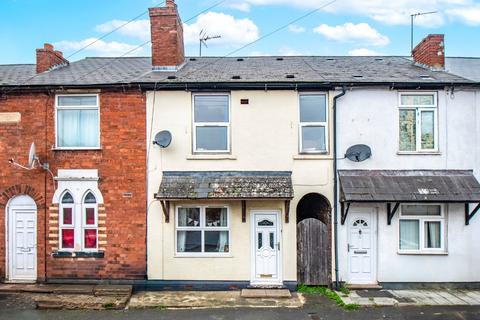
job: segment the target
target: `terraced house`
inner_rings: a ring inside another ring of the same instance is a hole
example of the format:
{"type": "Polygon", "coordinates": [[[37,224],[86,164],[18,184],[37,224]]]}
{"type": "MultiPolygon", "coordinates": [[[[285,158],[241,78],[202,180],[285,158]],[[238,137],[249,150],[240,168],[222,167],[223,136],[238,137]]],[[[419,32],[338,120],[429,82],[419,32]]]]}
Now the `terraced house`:
{"type": "Polygon", "coordinates": [[[419,44],[413,58],[397,57],[184,57],[182,24],[174,1],[168,0],[165,7],[150,9],[152,57],[118,58],[88,58],[70,63],[48,45],[37,51],[37,65],[0,66],[1,98],[0,103],[1,160],[6,168],[0,173],[4,226],[0,266],[4,279],[68,282],[79,280],[113,280],[151,287],[232,288],[251,286],[285,286],[293,289],[297,283],[328,285],[341,282],[360,285],[390,285],[433,282],[471,283],[480,281],[472,268],[479,263],[472,253],[479,249],[475,237],[480,225],[475,216],[480,200],[480,186],[477,181],[478,97],[478,82],[443,70],[443,37],[434,35],[419,44]],[[35,156],[27,157],[31,142],[36,142],[35,156]],[[435,275],[430,270],[441,265],[443,272],[435,275]]]}

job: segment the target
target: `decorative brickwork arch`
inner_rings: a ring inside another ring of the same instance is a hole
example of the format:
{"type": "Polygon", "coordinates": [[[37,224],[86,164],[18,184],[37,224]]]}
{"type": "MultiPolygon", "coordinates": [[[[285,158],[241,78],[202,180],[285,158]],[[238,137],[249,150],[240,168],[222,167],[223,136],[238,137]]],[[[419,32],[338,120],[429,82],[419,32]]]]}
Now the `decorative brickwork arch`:
{"type": "Polygon", "coordinates": [[[26,184],[16,184],[18,185],[13,185],[5,189],[0,195],[0,208],[5,208],[5,207],[10,199],[18,195],[27,195],[33,198],[37,206],[37,209],[45,209],[45,202],[44,198],[41,193],[31,186],[26,184]]]}

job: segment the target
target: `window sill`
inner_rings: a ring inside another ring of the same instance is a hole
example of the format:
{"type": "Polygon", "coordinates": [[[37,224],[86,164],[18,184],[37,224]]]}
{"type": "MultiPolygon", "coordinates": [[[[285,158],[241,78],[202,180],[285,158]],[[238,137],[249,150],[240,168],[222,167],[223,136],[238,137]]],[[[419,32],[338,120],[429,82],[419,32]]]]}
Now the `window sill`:
{"type": "Polygon", "coordinates": [[[187,155],[186,158],[188,160],[237,160],[237,156],[229,154],[193,154],[191,155],[187,155]]]}
{"type": "Polygon", "coordinates": [[[104,258],[104,253],[103,251],[93,252],[88,252],[80,251],[82,252],[64,251],[57,251],[52,253],[52,257],[55,258],[104,258]]]}
{"type": "Polygon", "coordinates": [[[233,255],[231,254],[176,254],[175,253],[174,258],[233,258],[233,255]]]}
{"type": "Polygon", "coordinates": [[[428,152],[427,151],[421,152],[417,152],[403,151],[399,151],[398,150],[397,155],[441,155],[442,153],[438,151],[434,151],[428,152]]]}
{"type": "Polygon", "coordinates": [[[73,148],[68,148],[54,147],[50,150],[55,151],[101,151],[102,149],[102,147],[98,147],[80,148],[81,147],[73,148]]]}
{"type": "Polygon", "coordinates": [[[295,160],[332,160],[332,157],[327,153],[320,153],[316,154],[302,154],[294,155],[293,158],[295,160]]]}
{"type": "Polygon", "coordinates": [[[397,251],[397,254],[400,255],[430,255],[447,256],[448,254],[448,252],[443,251],[439,252],[431,251],[423,251],[419,252],[415,251],[397,251]]]}

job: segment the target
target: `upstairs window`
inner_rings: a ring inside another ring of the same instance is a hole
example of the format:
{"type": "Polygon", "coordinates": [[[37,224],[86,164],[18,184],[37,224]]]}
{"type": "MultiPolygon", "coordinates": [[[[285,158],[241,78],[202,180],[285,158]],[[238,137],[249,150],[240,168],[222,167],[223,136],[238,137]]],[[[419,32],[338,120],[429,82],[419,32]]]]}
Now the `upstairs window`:
{"type": "Polygon", "coordinates": [[[437,97],[436,93],[400,93],[400,99],[399,122],[399,152],[433,152],[437,151],[437,97]]]}
{"type": "Polygon", "coordinates": [[[328,129],[327,98],[325,94],[300,94],[299,98],[300,118],[299,128],[300,132],[300,153],[327,153],[328,129]]]}
{"type": "Polygon", "coordinates": [[[100,142],[99,109],[98,95],[58,95],[56,98],[56,148],[77,149],[100,148],[100,142]]]}
{"type": "Polygon", "coordinates": [[[201,94],[196,94],[193,98],[194,102],[193,111],[193,148],[194,152],[217,152],[222,153],[230,151],[230,120],[229,95],[225,94],[213,94],[209,95],[201,94]]]}

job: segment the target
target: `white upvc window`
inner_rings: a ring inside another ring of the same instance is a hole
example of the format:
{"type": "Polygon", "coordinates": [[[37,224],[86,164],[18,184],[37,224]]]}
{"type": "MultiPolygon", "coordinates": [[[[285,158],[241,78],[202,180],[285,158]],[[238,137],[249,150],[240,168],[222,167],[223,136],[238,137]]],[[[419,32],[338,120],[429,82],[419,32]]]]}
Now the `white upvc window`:
{"type": "Polygon", "coordinates": [[[403,92],[399,94],[399,152],[438,152],[438,130],[437,125],[438,121],[437,110],[437,92],[403,92]]]}
{"type": "Polygon", "coordinates": [[[328,110],[327,95],[320,93],[301,93],[299,96],[299,153],[328,153],[328,110]]]}
{"type": "Polygon", "coordinates": [[[176,208],[176,256],[216,256],[229,255],[230,251],[230,236],[229,207],[225,206],[181,206],[176,208]]]}
{"type": "Polygon", "coordinates": [[[446,253],[446,239],[445,216],[443,205],[437,204],[406,204],[401,206],[399,224],[399,253],[446,253]]]}
{"type": "Polygon", "coordinates": [[[227,94],[193,94],[193,153],[226,153],[230,152],[230,96],[227,94]]]}
{"type": "Polygon", "coordinates": [[[56,148],[61,149],[93,149],[100,148],[100,125],[99,102],[99,98],[98,94],[72,94],[70,95],[57,95],[56,98],[56,148]]]}
{"type": "Polygon", "coordinates": [[[98,206],[97,201],[94,195],[90,190],[86,192],[80,203],[76,203],[71,192],[67,190],[62,196],[59,208],[59,222],[60,226],[59,235],[59,249],[62,251],[97,251],[98,247],[98,206]]]}

